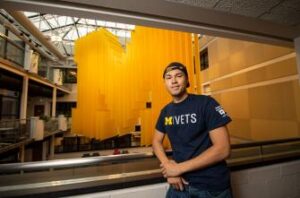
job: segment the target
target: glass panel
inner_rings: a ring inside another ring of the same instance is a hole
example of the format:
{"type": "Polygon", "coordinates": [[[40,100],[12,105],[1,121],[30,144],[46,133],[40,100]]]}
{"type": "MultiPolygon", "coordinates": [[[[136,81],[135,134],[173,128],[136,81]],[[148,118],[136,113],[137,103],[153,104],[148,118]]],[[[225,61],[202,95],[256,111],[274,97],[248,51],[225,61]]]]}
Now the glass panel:
{"type": "Polygon", "coordinates": [[[1,23],[0,26],[0,33],[5,34],[5,28],[1,23]]]}
{"type": "Polygon", "coordinates": [[[17,119],[18,117],[19,105],[18,98],[4,97],[2,97],[1,112],[1,118],[2,120],[13,119],[17,119]]]}
{"type": "Polygon", "coordinates": [[[42,76],[42,77],[50,79],[48,77],[48,67],[47,62],[42,56],[39,63],[38,71],[38,75],[42,76]]]}
{"type": "Polygon", "coordinates": [[[23,48],[24,48],[24,42],[18,37],[13,33],[9,31],[8,34],[9,39],[13,41],[14,43],[23,48]]]}
{"type": "Polygon", "coordinates": [[[27,17],[31,17],[39,15],[39,13],[33,12],[24,12],[24,13],[27,17]]]}
{"type": "Polygon", "coordinates": [[[86,20],[87,24],[92,25],[96,25],[96,21],[94,20],[88,19],[86,20]]]}
{"type": "Polygon", "coordinates": [[[50,24],[52,28],[54,28],[58,27],[57,21],[53,18],[49,18],[48,20],[47,18],[48,23],[50,24]]]}
{"type": "Polygon", "coordinates": [[[116,23],[112,22],[106,22],[106,26],[109,27],[116,27],[116,23]]]}
{"type": "Polygon", "coordinates": [[[24,49],[21,49],[8,42],[7,45],[7,59],[17,64],[22,66],[24,62],[24,49]]]}

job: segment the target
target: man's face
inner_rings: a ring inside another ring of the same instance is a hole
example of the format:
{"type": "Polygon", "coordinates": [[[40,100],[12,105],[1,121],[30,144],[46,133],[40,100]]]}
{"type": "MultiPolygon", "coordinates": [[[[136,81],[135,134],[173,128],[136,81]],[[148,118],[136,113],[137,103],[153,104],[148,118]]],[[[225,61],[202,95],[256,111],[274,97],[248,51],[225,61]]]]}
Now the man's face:
{"type": "Polygon", "coordinates": [[[165,80],[165,85],[169,93],[173,96],[179,96],[186,92],[186,87],[188,82],[186,76],[181,70],[175,69],[176,70],[172,70],[166,73],[165,75],[164,82],[165,80]]]}

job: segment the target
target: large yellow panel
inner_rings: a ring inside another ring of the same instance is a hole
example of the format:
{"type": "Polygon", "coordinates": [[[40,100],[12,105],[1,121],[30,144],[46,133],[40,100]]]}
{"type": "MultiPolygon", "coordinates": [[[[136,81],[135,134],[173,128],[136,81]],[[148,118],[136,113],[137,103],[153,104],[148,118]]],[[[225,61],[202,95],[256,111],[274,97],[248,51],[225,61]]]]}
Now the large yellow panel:
{"type": "Polygon", "coordinates": [[[211,91],[215,91],[220,90],[227,89],[232,87],[232,78],[225,78],[225,79],[214,82],[210,85],[211,91]]]}
{"type": "Polygon", "coordinates": [[[249,102],[248,89],[244,89],[242,90],[234,91],[221,94],[221,98],[220,102],[221,102],[223,107],[225,110],[225,111],[229,113],[231,117],[240,119],[249,119],[250,117],[249,102]]]}
{"type": "Polygon", "coordinates": [[[291,58],[286,60],[278,62],[266,67],[266,78],[269,79],[273,79],[286,76],[293,75],[297,74],[296,60],[295,58],[291,58]]]}
{"type": "Polygon", "coordinates": [[[251,119],[250,121],[252,133],[252,139],[255,140],[263,140],[282,139],[296,137],[300,134],[298,134],[299,129],[298,128],[298,124],[296,121],[280,120],[275,120],[251,119]]]}
{"type": "Polygon", "coordinates": [[[209,53],[209,63],[210,67],[209,70],[212,70],[212,68],[219,70],[214,72],[210,76],[210,80],[245,68],[279,57],[293,52],[293,48],[289,48],[257,43],[237,40],[221,38],[218,38],[210,44],[208,49],[209,53]]]}
{"type": "Polygon", "coordinates": [[[250,140],[254,139],[252,137],[250,124],[249,119],[240,119],[232,117],[233,121],[228,125],[228,128],[230,136],[237,137],[235,138],[240,138],[250,140]]]}
{"type": "MultiPolygon", "coordinates": [[[[78,40],[75,47],[75,59],[78,65],[78,103],[77,108],[73,110],[75,123],[72,127],[72,132],[79,132],[89,137],[94,137],[102,140],[117,135],[121,135],[133,131],[136,124],[141,123],[142,133],[141,145],[147,145],[151,144],[156,121],[162,107],[168,103],[171,99],[164,87],[162,76],[163,71],[167,64],[174,61],[179,61],[186,65],[190,75],[191,93],[196,82],[193,76],[193,55],[191,34],[187,33],[142,27],[137,27],[132,34],[131,40],[124,50],[115,36],[103,29],[97,30],[78,40]],[[146,102],[150,102],[152,105],[151,109],[146,109],[146,102]]],[[[168,141],[165,141],[165,146],[170,147],[168,141]]]]}
{"type": "Polygon", "coordinates": [[[201,84],[209,81],[210,79],[209,74],[209,70],[203,70],[202,72],[201,70],[200,76],[200,80],[201,84]]]}
{"type": "MultiPolygon", "coordinates": [[[[297,118],[297,120],[300,124],[300,84],[299,80],[295,80],[291,83],[293,83],[293,88],[295,95],[295,107],[297,118]]],[[[300,127],[299,129],[299,137],[300,135],[300,127]]]]}
{"type": "Polygon", "coordinates": [[[297,74],[297,70],[296,65],[295,58],[291,58],[286,60],[271,64],[267,66],[250,71],[233,76],[222,80],[216,81],[211,84],[211,87],[212,91],[223,89],[227,89],[233,87],[245,85],[253,83],[256,83],[268,80],[270,80],[278,78],[297,74]]]}
{"type": "Polygon", "coordinates": [[[266,68],[261,68],[247,72],[247,78],[248,82],[247,83],[249,84],[262,81],[266,80],[266,68]]]}
{"type": "Polygon", "coordinates": [[[247,73],[244,73],[234,76],[231,77],[232,81],[232,87],[236,87],[248,84],[248,80],[247,73]]]}
{"type": "Polygon", "coordinates": [[[249,89],[250,117],[256,119],[284,120],[291,120],[296,121],[295,98],[293,88],[293,82],[284,82],[266,86],[257,87],[249,89]]]}
{"type": "Polygon", "coordinates": [[[201,82],[205,82],[254,66],[264,63],[268,61],[272,64],[267,65],[267,66],[243,73],[221,80],[210,83],[210,87],[213,94],[233,119],[233,121],[229,126],[230,134],[242,138],[258,140],[282,138],[300,136],[300,92],[298,80],[291,80],[293,75],[297,75],[296,58],[291,58],[277,62],[271,63],[275,59],[292,53],[295,49],[258,43],[250,42],[221,38],[218,38],[208,45],[209,59],[209,69],[200,72],[201,82]],[[263,81],[268,81],[273,84],[248,88],[247,85],[258,85],[263,81]],[[287,82],[276,82],[277,78],[286,77],[287,82]],[[244,86],[246,87],[240,87],[240,90],[233,90],[230,88],[244,86]],[[223,91],[216,94],[213,91],[223,91]]]}

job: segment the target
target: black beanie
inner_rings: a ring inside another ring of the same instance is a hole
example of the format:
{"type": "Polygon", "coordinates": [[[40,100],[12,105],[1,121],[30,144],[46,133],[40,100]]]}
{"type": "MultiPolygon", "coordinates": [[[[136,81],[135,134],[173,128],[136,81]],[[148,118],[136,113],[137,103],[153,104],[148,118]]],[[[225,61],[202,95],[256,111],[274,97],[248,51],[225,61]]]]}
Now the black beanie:
{"type": "MultiPolygon", "coordinates": [[[[169,64],[165,69],[163,74],[163,78],[165,78],[165,74],[170,71],[177,69],[180,70],[186,75],[187,79],[188,80],[188,74],[186,67],[181,63],[177,62],[173,62],[169,64]]],[[[188,81],[187,86],[187,88],[190,86],[189,81],[188,81]]]]}

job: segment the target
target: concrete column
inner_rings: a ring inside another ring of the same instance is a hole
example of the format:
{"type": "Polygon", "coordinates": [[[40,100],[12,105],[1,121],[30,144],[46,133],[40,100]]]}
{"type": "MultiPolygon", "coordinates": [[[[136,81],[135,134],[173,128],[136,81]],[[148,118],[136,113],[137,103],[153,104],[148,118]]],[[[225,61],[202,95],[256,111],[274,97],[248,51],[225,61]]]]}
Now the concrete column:
{"type": "Polygon", "coordinates": [[[299,37],[295,39],[294,42],[295,49],[296,55],[297,67],[299,79],[299,85],[300,83],[300,37],[299,37]]]}
{"type": "Polygon", "coordinates": [[[55,144],[55,135],[52,135],[50,139],[50,149],[49,160],[55,159],[54,158],[55,144]]]}
{"type": "MultiPolygon", "coordinates": [[[[28,94],[28,88],[29,80],[28,76],[24,76],[23,78],[22,93],[21,97],[20,112],[20,119],[26,119],[27,114],[27,110],[28,94]]],[[[26,121],[25,121],[21,123],[26,123],[26,121]]]]}
{"type": "Polygon", "coordinates": [[[56,105],[57,93],[57,89],[55,86],[53,89],[52,104],[52,117],[55,117],[56,113],[56,105]]]}

